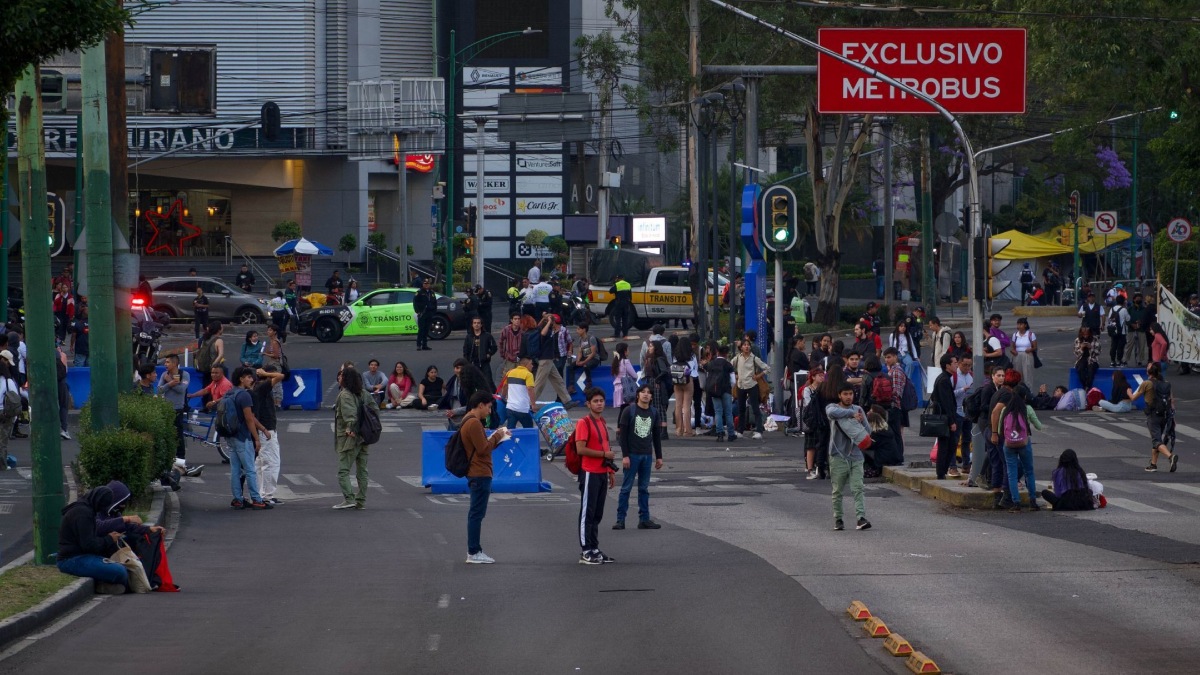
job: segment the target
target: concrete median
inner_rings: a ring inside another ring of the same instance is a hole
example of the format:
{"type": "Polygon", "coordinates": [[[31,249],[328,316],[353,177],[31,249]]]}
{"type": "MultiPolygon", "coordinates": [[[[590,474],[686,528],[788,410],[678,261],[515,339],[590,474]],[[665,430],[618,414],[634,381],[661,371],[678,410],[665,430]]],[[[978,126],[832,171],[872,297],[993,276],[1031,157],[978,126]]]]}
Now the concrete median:
{"type": "MultiPolygon", "coordinates": [[[[887,481],[921,494],[921,496],[939,501],[956,508],[990,510],[994,509],[994,497],[991,491],[978,488],[962,486],[959,478],[938,480],[934,469],[922,468],[892,467],[883,467],[883,476],[887,481]]],[[[1022,505],[1028,505],[1028,495],[1022,490],[1020,495],[1022,505]]]]}

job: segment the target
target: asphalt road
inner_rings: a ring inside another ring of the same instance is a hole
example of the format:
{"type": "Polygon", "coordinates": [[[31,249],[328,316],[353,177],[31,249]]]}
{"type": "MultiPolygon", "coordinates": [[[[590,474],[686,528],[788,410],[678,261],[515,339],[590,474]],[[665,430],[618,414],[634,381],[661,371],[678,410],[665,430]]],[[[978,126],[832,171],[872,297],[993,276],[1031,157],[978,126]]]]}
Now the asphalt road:
{"type": "MultiPolygon", "coordinates": [[[[664,530],[612,532],[614,492],[600,534],[601,545],[619,564],[600,567],[578,566],[574,530],[579,494],[559,465],[541,465],[553,492],[526,496],[495,495],[484,528],[484,548],[499,561],[494,566],[465,566],[465,502],[459,497],[432,495],[419,486],[416,436],[424,426],[441,427],[436,414],[385,410],[385,438],[371,456],[373,485],[366,512],[332,511],[338,496],[328,411],[281,413],[284,506],[267,513],[231,512],[227,468],[217,464],[183,488],[184,529],[170,555],[183,594],[109,598],[55,633],[0,661],[0,672],[41,673],[77,667],[82,653],[98,672],[160,672],[165,662],[181,672],[210,672],[233,663],[253,669],[331,672],[396,669],[414,672],[582,672],[620,668],[637,672],[908,672],[844,616],[844,607],[857,598],[949,672],[1190,673],[1197,629],[1200,489],[1200,425],[1191,413],[1200,399],[1200,378],[1171,376],[1181,413],[1179,472],[1144,473],[1148,447],[1141,414],[1047,413],[1045,430],[1034,434],[1036,474],[1042,486],[1063,447],[1073,447],[1106,487],[1110,508],[1089,513],[1002,513],[953,510],[888,484],[867,485],[868,532],[832,532],[828,482],[804,480],[800,441],[779,435],[717,446],[706,439],[673,439],[665,445],[666,467],[655,475],[651,508],[664,530]],[[130,648],[114,631],[138,637],[154,656],[130,648]]],[[[417,371],[430,362],[445,370],[462,345],[452,337],[417,355],[411,341],[347,340],[330,346],[295,337],[287,345],[293,367],[321,366],[327,387],[340,360],[404,360],[417,371]]],[[[1035,320],[1046,367],[1036,372],[1049,385],[1065,383],[1075,320],[1035,320]]],[[[922,454],[924,440],[909,436],[907,455],[922,454]]],[[[192,449],[192,461],[215,459],[215,451],[192,449]]],[[[0,515],[0,533],[10,536],[8,516],[0,515]]]]}

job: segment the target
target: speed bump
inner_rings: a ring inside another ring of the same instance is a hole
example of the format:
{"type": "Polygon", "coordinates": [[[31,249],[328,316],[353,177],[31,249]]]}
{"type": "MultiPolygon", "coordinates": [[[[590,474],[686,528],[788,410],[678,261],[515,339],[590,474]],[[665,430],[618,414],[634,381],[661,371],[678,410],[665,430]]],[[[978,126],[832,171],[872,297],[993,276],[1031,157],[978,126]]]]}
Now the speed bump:
{"type": "Polygon", "coordinates": [[[884,641],[883,646],[891,655],[899,657],[906,657],[913,654],[913,649],[910,643],[900,635],[896,633],[891,633],[884,641]]]}
{"type": "Polygon", "coordinates": [[[873,616],[865,622],[864,628],[870,637],[877,638],[885,638],[890,635],[890,631],[882,620],[878,617],[873,616]]]}
{"type": "Polygon", "coordinates": [[[938,675],[941,671],[934,661],[921,652],[918,651],[911,654],[906,661],[907,668],[914,673],[938,675]]]}
{"type": "Polygon", "coordinates": [[[846,610],[850,617],[855,621],[866,621],[870,619],[872,615],[867,607],[860,601],[854,600],[846,610]]]}

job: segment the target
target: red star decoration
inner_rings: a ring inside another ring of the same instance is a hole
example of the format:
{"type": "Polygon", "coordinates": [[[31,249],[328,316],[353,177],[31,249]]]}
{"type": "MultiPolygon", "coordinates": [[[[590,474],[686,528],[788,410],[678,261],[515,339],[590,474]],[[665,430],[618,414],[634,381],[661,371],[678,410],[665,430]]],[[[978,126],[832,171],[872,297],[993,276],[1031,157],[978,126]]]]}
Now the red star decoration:
{"type": "Polygon", "coordinates": [[[182,201],[177,199],[173,203],[166,214],[161,214],[155,211],[147,211],[145,215],[155,232],[144,247],[145,254],[152,254],[164,250],[167,254],[181,257],[184,256],[184,244],[189,240],[198,238],[201,233],[200,229],[191,223],[184,220],[182,213],[183,208],[182,201]],[[171,243],[157,243],[161,234],[170,236],[174,222],[182,229],[192,231],[178,238],[178,247],[177,252],[172,249],[171,243]]]}

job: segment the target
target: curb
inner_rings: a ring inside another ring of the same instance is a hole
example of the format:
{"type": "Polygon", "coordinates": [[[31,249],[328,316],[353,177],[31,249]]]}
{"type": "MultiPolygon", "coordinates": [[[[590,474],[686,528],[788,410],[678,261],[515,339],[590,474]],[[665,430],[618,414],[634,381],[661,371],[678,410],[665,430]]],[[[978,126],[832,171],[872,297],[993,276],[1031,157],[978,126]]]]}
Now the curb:
{"type": "MultiPolygon", "coordinates": [[[[923,497],[942,502],[954,508],[985,510],[994,510],[994,497],[992,491],[962,486],[957,479],[937,480],[935,469],[920,469],[885,466],[883,470],[883,477],[889,482],[918,493],[923,497]]],[[[1028,506],[1028,496],[1021,485],[1021,503],[1028,506]]]]}
{"type": "MultiPolygon", "coordinates": [[[[4,650],[20,640],[27,638],[37,631],[51,624],[95,596],[93,580],[80,577],[49,598],[25,611],[0,621],[0,650],[4,650]]],[[[178,497],[174,492],[157,490],[154,496],[147,523],[156,524],[165,518],[172,527],[163,545],[168,549],[174,540],[176,528],[180,519],[178,497]]],[[[32,551],[9,563],[4,569],[28,562],[34,556],[32,551]]]]}

